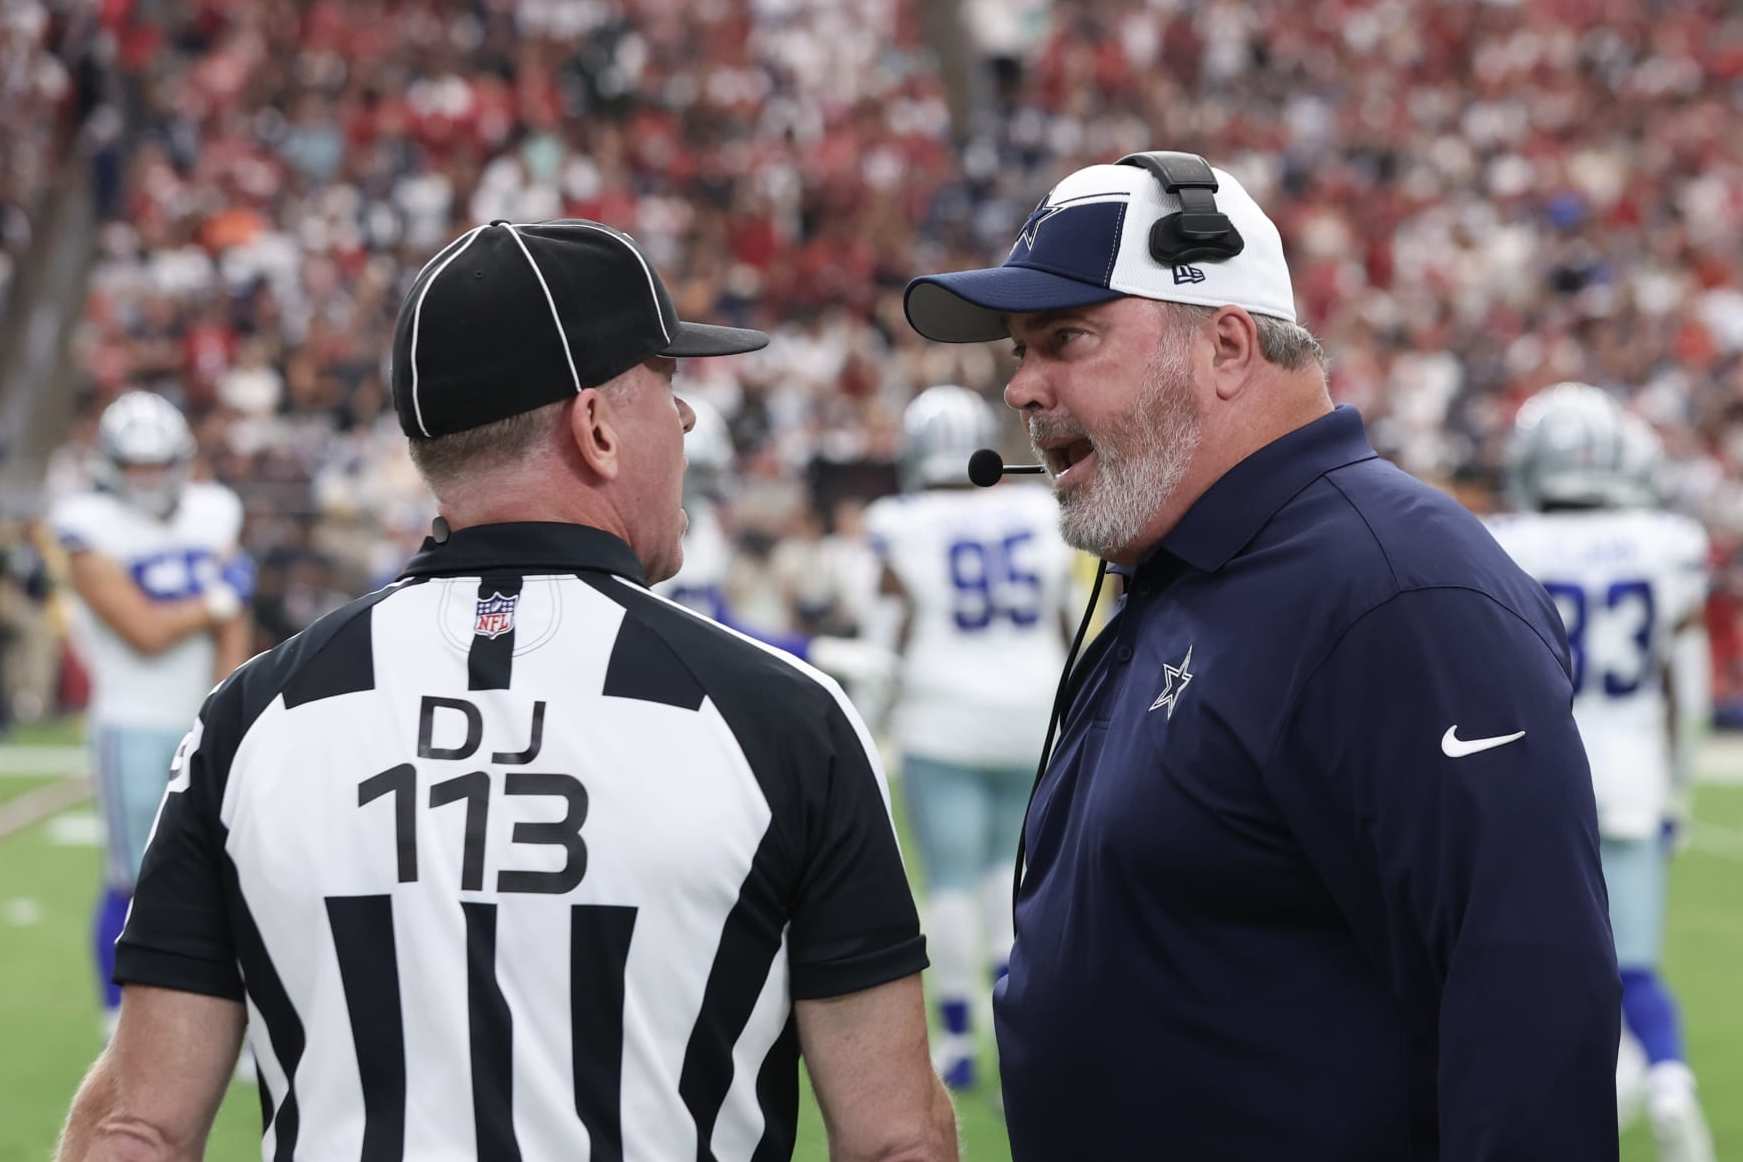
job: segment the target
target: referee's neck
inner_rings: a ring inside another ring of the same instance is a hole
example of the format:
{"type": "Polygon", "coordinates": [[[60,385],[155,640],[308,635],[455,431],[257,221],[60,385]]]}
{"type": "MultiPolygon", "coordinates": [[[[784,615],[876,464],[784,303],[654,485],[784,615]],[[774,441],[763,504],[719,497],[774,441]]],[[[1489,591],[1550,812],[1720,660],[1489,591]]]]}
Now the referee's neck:
{"type": "Polygon", "coordinates": [[[503,523],[540,522],[580,525],[598,529],[633,545],[630,522],[610,496],[572,481],[528,478],[528,474],[516,473],[468,482],[463,489],[449,490],[437,498],[441,514],[455,532],[470,527],[503,523]]]}

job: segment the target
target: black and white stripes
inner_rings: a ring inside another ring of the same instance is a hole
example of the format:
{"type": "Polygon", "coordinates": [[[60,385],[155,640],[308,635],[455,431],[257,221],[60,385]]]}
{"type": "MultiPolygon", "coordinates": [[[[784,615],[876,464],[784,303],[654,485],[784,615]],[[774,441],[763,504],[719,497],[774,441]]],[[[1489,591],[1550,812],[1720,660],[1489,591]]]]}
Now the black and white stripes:
{"type": "Polygon", "coordinates": [[[490,1159],[561,1157],[751,1159],[790,1156],[796,1124],[793,1000],[852,992],[919,971],[925,960],[874,753],[857,718],[829,680],[646,592],[625,545],[594,530],[529,524],[461,531],[416,559],[408,583],[371,596],[252,663],[212,698],[188,774],[166,804],[118,959],[125,980],[246,997],[263,1085],[264,1146],[273,1159],[355,1157],[374,1162],[435,1156],[463,1141],[490,1159]]]}

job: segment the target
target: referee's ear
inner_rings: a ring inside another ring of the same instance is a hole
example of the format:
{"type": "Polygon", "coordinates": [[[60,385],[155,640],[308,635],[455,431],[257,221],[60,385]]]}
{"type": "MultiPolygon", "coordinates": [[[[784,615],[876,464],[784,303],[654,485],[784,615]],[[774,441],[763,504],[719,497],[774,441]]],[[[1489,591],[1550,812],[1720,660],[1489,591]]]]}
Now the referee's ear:
{"type": "Polygon", "coordinates": [[[605,481],[615,480],[621,471],[622,434],[614,420],[610,395],[597,388],[587,388],[576,397],[568,413],[569,431],[576,452],[590,473],[605,481]]]}

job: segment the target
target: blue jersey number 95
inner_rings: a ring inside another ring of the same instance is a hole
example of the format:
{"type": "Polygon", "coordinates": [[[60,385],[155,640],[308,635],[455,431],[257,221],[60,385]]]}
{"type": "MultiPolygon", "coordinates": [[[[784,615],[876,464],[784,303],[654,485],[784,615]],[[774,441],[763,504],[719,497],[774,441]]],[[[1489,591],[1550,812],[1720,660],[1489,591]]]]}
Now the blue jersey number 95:
{"type": "Polygon", "coordinates": [[[1025,627],[1036,624],[1040,617],[1041,587],[1039,575],[1024,562],[1035,536],[1031,531],[1019,531],[992,542],[969,539],[958,539],[949,545],[949,568],[954,591],[953,618],[957,627],[966,632],[979,632],[991,626],[1001,618],[1007,618],[1014,626],[1025,627]]]}

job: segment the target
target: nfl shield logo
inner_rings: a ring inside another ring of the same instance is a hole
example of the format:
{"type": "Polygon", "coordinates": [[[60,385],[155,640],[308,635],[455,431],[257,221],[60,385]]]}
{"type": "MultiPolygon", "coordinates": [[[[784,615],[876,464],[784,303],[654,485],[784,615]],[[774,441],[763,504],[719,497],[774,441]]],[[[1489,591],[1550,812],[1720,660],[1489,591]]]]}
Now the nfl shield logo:
{"type": "Polygon", "coordinates": [[[499,592],[477,602],[474,633],[489,639],[494,639],[513,630],[515,622],[515,611],[520,595],[505,596],[499,592]]]}

